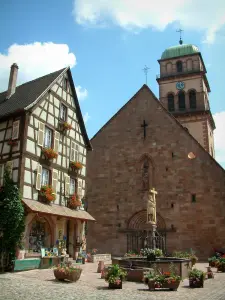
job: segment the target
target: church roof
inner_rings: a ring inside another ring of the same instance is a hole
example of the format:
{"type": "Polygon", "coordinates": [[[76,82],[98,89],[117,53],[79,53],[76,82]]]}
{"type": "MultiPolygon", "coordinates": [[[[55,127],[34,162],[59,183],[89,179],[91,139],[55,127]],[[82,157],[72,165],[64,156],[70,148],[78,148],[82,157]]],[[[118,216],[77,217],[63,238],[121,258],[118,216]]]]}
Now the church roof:
{"type": "Polygon", "coordinates": [[[194,45],[190,44],[183,44],[181,45],[173,46],[166,49],[162,54],[161,59],[167,59],[182,56],[189,55],[197,53],[199,53],[199,49],[194,45]]]}

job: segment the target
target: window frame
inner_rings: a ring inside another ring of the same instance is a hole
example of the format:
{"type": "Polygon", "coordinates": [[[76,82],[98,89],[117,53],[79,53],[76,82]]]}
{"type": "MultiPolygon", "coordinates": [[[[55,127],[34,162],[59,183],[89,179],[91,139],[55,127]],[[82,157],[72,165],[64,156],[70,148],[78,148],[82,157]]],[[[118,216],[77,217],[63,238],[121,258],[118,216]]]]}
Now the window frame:
{"type": "Polygon", "coordinates": [[[67,116],[68,108],[65,104],[61,103],[60,104],[59,119],[62,121],[66,122],[67,120],[67,116]],[[61,111],[62,113],[62,108],[65,109],[65,118],[63,117],[61,111]]]}
{"type": "Polygon", "coordinates": [[[72,195],[76,194],[76,188],[77,184],[76,183],[76,179],[72,177],[70,177],[70,195],[72,195]],[[74,187],[72,191],[71,186],[73,186],[74,187]],[[73,181],[73,185],[72,183],[73,181]]]}
{"type": "Polygon", "coordinates": [[[51,185],[51,170],[48,169],[44,167],[42,167],[41,180],[41,186],[50,185],[51,185]],[[43,183],[43,175],[44,171],[47,171],[48,175],[48,183],[47,184],[43,183]]]}
{"type": "Polygon", "coordinates": [[[183,91],[179,91],[178,96],[178,105],[179,111],[183,111],[186,110],[186,101],[185,92],[183,91]],[[182,98],[179,96],[183,95],[183,98],[182,98]]]}
{"type": "Polygon", "coordinates": [[[179,73],[183,72],[183,64],[181,60],[180,60],[176,62],[176,67],[177,73],[179,73]]]}
{"type": "Polygon", "coordinates": [[[167,97],[168,111],[173,112],[171,111],[175,111],[175,105],[174,98],[174,94],[170,93],[167,95],[167,97]]]}
{"type": "Polygon", "coordinates": [[[44,140],[43,147],[46,148],[53,148],[53,139],[54,141],[53,131],[50,127],[46,126],[45,127],[44,136],[44,140]],[[50,143],[46,146],[46,133],[47,131],[51,133],[50,139],[50,143]]]}
{"type": "Polygon", "coordinates": [[[197,107],[196,90],[195,92],[195,90],[191,90],[190,92],[189,90],[189,103],[190,109],[196,109],[197,107]]]}

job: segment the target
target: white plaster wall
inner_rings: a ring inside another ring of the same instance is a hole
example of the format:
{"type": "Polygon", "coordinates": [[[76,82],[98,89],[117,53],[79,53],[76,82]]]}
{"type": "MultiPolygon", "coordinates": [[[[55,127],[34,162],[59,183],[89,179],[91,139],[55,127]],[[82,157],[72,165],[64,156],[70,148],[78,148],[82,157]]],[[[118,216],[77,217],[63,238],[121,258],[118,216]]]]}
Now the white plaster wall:
{"type": "Polygon", "coordinates": [[[32,194],[31,187],[24,185],[23,190],[23,197],[28,199],[32,199],[32,194]]]}
{"type": "Polygon", "coordinates": [[[35,146],[36,146],[34,142],[28,139],[27,138],[26,151],[27,151],[31,153],[35,154],[35,146]]]}

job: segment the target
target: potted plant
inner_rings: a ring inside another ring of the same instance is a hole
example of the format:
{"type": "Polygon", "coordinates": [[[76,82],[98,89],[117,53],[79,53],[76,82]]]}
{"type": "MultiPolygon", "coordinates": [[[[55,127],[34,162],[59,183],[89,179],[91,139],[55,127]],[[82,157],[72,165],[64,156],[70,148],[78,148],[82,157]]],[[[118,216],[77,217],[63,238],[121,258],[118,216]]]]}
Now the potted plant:
{"type": "Polygon", "coordinates": [[[60,121],[59,124],[59,129],[63,131],[67,130],[71,130],[72,129],[72,125],[65,121],[60,121]]]}
{"type": "Polygon", "coordinates": [[[175,267],[173,263],[171,263],[170,268],[170,272],[163,272],[158,269],[157,270],[155,266],[154,269],[149,271],[144,274],[144,283],[148,285],[149,289],[149,290],[162,289],[177,290],[177,289],[179,286],[181,279],[181,277],[177,275],[176,276],[176,272],[175,267]]]}
{"type": "Polygon", "coordinates": [[[217,259],[216,264],[215,264],[217,268],[217,272],[221,271],[219,272],[225,272],[225,258],[221,257],[217,259]]]}
{"type": "Polygon", "coordinates": [[[43,148],[42,151],[42,153],[45,158],[45,159],[49,160],[56,159],[58,156],[58,154],[54,149],[50,148],[43,148]]]}
{"type": "Polygon", "coordinates": [[[218,260],[219,259],[215,256],[208,258],[209,266],[211,267],[215,267],[218,260]]]}
{"type": "Polygon", "coordinates": [[[156,257],[164,256],[163,255],[163,253],[161,249],[155,248],[157,249],[144,248],[143,250],[142,248],[140,252],[142,256],[146,256],[148,261],[155,261],[156,257]]]}
{"type": "Polygon", "coordinates": [[[60,263],[57,267],[54,267],[54,274],[56,279],[61,281],[66,280],[72,281],[75,282],[79,279],[82,271],[83,270],[78,267],[74,267],[70,265],[72,264],[64,264],[60,263]]]}
{"type": "Polygon", "coordinates": [[[81,206],[82,204],[82,203],[79,198],[77,194],[75,192],[74,195],[72,195],[69,199],[67,203],[67,206],[72,209],[76,209],[76,208],[81,206]]]}
{"type": "Polygon", "coordinates": [[[189,286],[192,288],[198,288],[202,287],[202,289],[204,285],[204,281],[206,273],[202,271],[195,268],[189,272],[189,286]]]}
{"type": "Polygon", "coordinates": [[[127,274],[127,273],[122,270],[117,263],[113,265],[108,267],[107,273],[106,273],[105,277],[105,281],[109,283],[109,289],[122,289],[122,283],[125,278],[127,274]]]}
{"type": "Polygon", "coordinates": [[[50,203],[56,199],[56,195],[53,191],[52,187],[49,185],[43,185],[45,186],[41,186],[40,193],[40,200],[41,200],[46,203],[50,203]]]}

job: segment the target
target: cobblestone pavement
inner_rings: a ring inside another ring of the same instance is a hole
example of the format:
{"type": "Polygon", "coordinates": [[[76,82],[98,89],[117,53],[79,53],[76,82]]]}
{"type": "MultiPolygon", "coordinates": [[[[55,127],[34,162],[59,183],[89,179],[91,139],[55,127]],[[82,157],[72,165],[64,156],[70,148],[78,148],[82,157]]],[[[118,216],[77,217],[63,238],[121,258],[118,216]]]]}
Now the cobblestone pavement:
{"type": "MultiPolygon", "coordinates": [[[[103,300],[122,300],[127,299],[131,300],[135,299],[140,300],[184,300],[188,299],[195,300],[225,300],[225,273],[216,273],[216,269],[212,269],[215,271],[215,279],[210,279],[205,281],[204,288],[194,289],[188,288],[188,281],[184,280],[177,291],[149,291],[147,287],[143,283],[124,282],[122,290],[108,290],[106,282],[102,279],[100,279],[100,274],[96,272],[97,268],[97,264],[90,264],[82,265],[83,271],[80,280],[75,283],[71,283],[59,282],[54,279],[53,271],[51,269],[45,270],[36,270],[14,273],[10,273],[0,274],[0,299],[9,300],[34,300],[44,299],[47,300],[70,300],[75,299],[90,300],[94,299],[103,300]]],[[[205,270],[208,264],[196,264],[196,267],[205,270]]]]}

